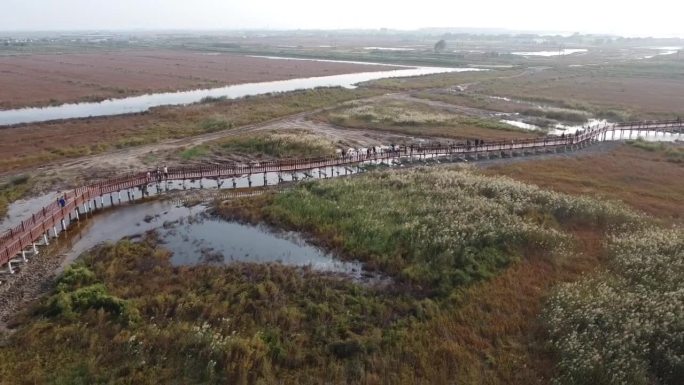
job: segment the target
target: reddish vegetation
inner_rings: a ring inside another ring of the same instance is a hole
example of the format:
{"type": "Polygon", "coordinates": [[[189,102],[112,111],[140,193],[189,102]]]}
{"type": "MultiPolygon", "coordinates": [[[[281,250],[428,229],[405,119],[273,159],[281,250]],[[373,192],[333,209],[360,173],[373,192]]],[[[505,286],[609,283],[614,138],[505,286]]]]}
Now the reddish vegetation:
{"type": "Polygon", "coordinates": [[[556,284],[575,280],[580,274],[588,272],[600,265],[603,255],[597,228],[589,231],[570,231],[575,235],[577,243],[577,254],[563,262],[553,262],[547,258],[529,256],[492,279],[473,285],[462,293],[456,310],[432,319],[426,326],[414,331],[414,350],[434,352],[421,358],[415,365],[422,370],[436,370],[445,379],[444,383],[452,383],[446,379],[452,379],[456,383],[499,384],[547,384],[554,373],[552,356],[545,343],[544,329],[539,317],[544,302],[550,291],[556,284]],[[439,336],[437,342],[433,336],[439,336]]]}
{"type": "Polygon", "coordinates": [[[229,54],[213,55],[195,52],[157,51],[126,51],[101,53],[21,55],[0,57],[0,110],[30,105],[42,105],[85,100],[92,100],[158,91],[166,91],[215,87],[232,84],[290,79],[300,77],[324,76],[356,72],[388,70],[392,67],[308,61],[274,60],[229,54]]]}
{"type": "Polygon", "coordinates": [[[580,155],[575,157],[540,160],[491,167],[485,171],[490,174],[507,175],[525,182],[536,184],[542,187],[577,195],[581,194],[623,201],[635,208],[655,216],[676,222],[684,221],[684,209],[681,204],[684,198],[684,164],[669,162],[664,154],[657,152],[651,152],[627,146],[622,146],[607,153],[580,155]]]}
{"type": "Polygon", "coordinates": [[[475,87],[481,93],[492,95],[510,96],[516,98],[538,98],[580,106],[593,106],[602,109],[619,109],[634,113],[643,118],[669,118],[684,113],[682,106],[684,102],[684,79],[677,76],[671,76],[667,73],[659,74],[650,72],[645,69],[636,67],[632,73],[619,74],[620,67],[602,73],[581,72],[573,75],[560,71],[542,71],[526,77],[502,79],[475,87]]]}

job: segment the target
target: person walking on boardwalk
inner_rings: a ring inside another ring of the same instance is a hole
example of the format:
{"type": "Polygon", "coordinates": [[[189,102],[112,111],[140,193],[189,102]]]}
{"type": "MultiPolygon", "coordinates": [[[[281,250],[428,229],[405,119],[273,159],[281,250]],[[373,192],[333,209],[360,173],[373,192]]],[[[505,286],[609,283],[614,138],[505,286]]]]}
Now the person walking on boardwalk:
{"type": "Polygon", "coordinates": [[[165,164],[163,168],[164,178],[167,179],[169,178],[169,174],[168,169],[166,165],[165,164]]]}

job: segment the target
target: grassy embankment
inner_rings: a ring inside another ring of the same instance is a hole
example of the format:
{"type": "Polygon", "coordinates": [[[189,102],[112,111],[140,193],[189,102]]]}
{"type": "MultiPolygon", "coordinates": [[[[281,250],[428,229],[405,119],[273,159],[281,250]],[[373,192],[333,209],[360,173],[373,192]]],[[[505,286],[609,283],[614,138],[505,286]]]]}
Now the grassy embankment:
{"type": "Polygon", "coordinates": [[[523,69],[509,69],[505,68],[485,71],[459,72],[455,72],[420,76],[401,78],[390,78],[375,80],[363,83],[362,86],[370,88],[378,88],[390,92],[423,91],[431,89],[440,89],[456,87],[464,85],[473,84],[487,80],[494,80],[511,76],[516,76],[522,73],[523,69]]]}
{"type": "Polygon", "coordinates": [[[7,183],[0,185],[0,218],[3,218],[7,213],[9,204],[23,197],[32,187],[33,183],[31,179],[28,175],[20,175],[9,179],[7,183]]]}
{"type": "Polygon", "coordinates": [[[269,159],[292,158],[317,157],[335,154],[335,143],[307,131],[301,130],[263,132],[224,138],[207,144],[193,147],[183,150],[179,155],[180,159],[187,161],[203,160],[208,158],[214,160],[241,159],[269,159]]]}
{"type": "Polygon", "coordinates": [[[423,91],[415,93],[414,96],[425,99],[447,103],[459,106],[463,106],[485,110],[524,115],[522,121],[544,128],[551,127],[558,123],[571,124],[582,124],[592,117],[591,113],[586,111],[565,107],[554,107],[548,106],[538,107],[532,102],[507,101],[482,95],[465,92],[453,92],[447,93],[440,91],[430,90],[432,91],[423,91]]]}
{"type": "Polygon", "coordinates": [[[317,118],[336,125],[352,128],[389,131],[424,137],[440,137],[452,139],[474,139],[497,140],[517,138],[531,138],[541,136],[542,132],[530,132],[490,119],[465,116],[430,106],[402,101],[390,100],[383,100],[370,103],[347,105],[318,115],[317,118]]]}
{"type": "Polygon", "coordinates": [[[609,229],[637,227],[638,217],[616,205],[553,193],[506,179],[481,176],[468,171],[419,169],[408,171],[375,172],[360,177],[303,184],[282,193],[226,203],[218,208],[225,216],[267,222],[304,231],[343,256],[357,258],[394,279],[389,288],[375,288],[295,268],[272,265],[237,264],[222,268],[203,266],[177,268],[169,265],[169,255],[151,239],[138,244],[125,241],[98,249],[84,257],[80,266],[66,273],[54,292],[19,319],[20,328],[0,349],[1,378],[22,378],[27,383],[91,383],[101,381],[204,383],[347,383],[527,383],[550,374],[547,354],[535,334],[539,326],[534,320],[551,283],[572,277],[596,264],[598,256],[590,253],[576,233],[579,228],[598,235],[609,229]]]}

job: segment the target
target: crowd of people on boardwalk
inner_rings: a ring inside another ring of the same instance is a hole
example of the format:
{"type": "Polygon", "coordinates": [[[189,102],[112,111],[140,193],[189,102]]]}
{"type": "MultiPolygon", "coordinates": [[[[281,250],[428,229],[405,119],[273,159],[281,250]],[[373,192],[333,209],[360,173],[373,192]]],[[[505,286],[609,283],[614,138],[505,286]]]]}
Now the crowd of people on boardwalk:
{"type": "Polygon", "coordinates": [[[155,172],[152,176],[152,172],[148,171],[146,175],[146,176],[149,181],[156,180],[157,182],[161,182],[163,180],[167,180],[169,177],[169,172],[168,168],[165,164],[161,169],[158,165],[155,172]]]}
{"type": "Polygon", "coordinates": [[[379,155],[408,154],[421,151],[429,148],[440,147],[458,148],[459,147],[470,149],[474,147],[480,147],[485,145],[485,141],[481,139],[474,139],[472,140],[467,140],[464,142],[452,142],[446,145],[442,143],[436,144],[423,144],[423,143],[404,145],[391,144],[388,146],[375,146],[364,148],[343,148],[338,151],[342,158],[350,158],[362,156],[371,157],[379,155]]]}
{"type": "MultiPolygon", "coordinates": [[[[482,139],[466,139],[468,140],[457,142],[451,142],[448,144],[440,143],[435,145],[419,143],[418,144],[402,145],[391,144],[390,146],[374,146],[366,148],[348,148],[337,151],[344,158],[351,158],[360,156],[371,157],[378,155],[395,154],[401,153],[410,154],[416,152],[420,152],[425,149],[437,147],[447,147],[451,149],[458,148],[464,148],[467,150],[476,149],[491,144],[482,139]]],[[[567,139],[574,141],[574,138],[582,135],[590,129],[584,127],[572,133],[563,133],[557,137],[563,140],[567,139]]],[[[513,139],[506,143],[515,144],[520,141],[513,139]]]]}

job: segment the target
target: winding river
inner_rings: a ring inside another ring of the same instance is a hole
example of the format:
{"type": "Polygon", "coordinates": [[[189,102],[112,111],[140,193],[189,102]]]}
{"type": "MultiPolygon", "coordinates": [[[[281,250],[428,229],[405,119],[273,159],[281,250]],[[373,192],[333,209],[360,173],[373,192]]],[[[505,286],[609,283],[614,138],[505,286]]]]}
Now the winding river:
{"type": "MultiPolygon", "coordinates": [[[[74,103],[45,107],[33,107],[5,110],[0,110],[0,126],[51,121],[56,120],[119,115],[144,112],[160,106],[186,105],[199,102],[206,98],[233,98],[324,87],[334,87],[355,88],[357,84],[368,81],[389,78],[417,76],[452,72],[480,71],[484,69],[470,68],[416,67],[397,66],[396,70],[356,73],[318,77],[300,78],[278,81],[238,84],[218,88],[148,94],[117,99],[110,99],[99,102],[74,103]]],[[[296,59],[273,57],[264,57],[270,60],[307,60],[333,62],[332,60],[296,59]]],[[[379,63],[362,63],[368,65],[379,65],[379,63]]]]}

